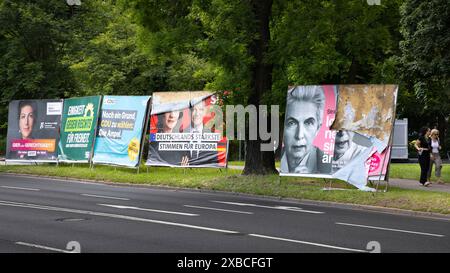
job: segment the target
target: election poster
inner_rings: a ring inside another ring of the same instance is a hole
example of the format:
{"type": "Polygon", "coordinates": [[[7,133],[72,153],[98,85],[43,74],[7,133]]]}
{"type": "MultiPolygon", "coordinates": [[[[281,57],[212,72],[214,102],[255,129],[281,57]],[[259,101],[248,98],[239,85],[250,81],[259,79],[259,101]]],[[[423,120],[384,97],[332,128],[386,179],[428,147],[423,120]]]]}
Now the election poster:
{"type": "Polygon", "coordinates": [[[382,181],[387,179],[387,171],[389,163],[391,150],[392,149],[389,145],[381,154],[376,151],[374,153],[369,159],[367,163],[369,164],[369,180],[380,180],[382,181]]]}
{"type": "Polygon", "coordinates": [[[93,145],[97,126],[99,108],[100,106],[101,96],[93,96],[89,97],[71,98],[64,100],[63,112],[61,125],[60,140],[58,147],[58,160],[62,162],[71,162],[86,163],[90,161],[92,154],[93,145]]]}
{"type": "Polygon", "coordinates": [[[336,131],[334,147],[334,151],[332,163],[332,174],[336,172],[344,167],[350,163],[353,159],[357,157],[368,149],[370,149],[371,143],[367,138],[359,134],[352,131],[344,130],[336,131]]]}
{"type": "Polygon", "coordinates": [[[397,87],[390,85],[349,85],[324,85],[322,86],[297,86],[288,88],[280,173],[281,176],[298,176],[324,178],[334,178],[346,181],[362,190],[373,190],[367,187],[367,180],[376,178],[386,179],[390,148],[387,141],[391,133],[392,128],[388,121],[394,117],[397,87]],[[389,124],[383,124],[382,120],[389,124]]]}
{"type": "Polygon", "coordinates": [[[7,161],[23,161],[46,162],[57,162],[57,145],[59,141],[59,135],[62,111],[62,100],[20,100],[10,101],[9,107],[7,141],[6,158],[7,161]]]}
{"type": "Polygon", "coordinates": [[[101,107],[98,128],[94,146],[94,154],[92,160],[93,164],[108,164],[129,167],[135,167],[139,165],[142,148],[142,142],[144,130],[144,125],[146,120],[148,104],[150,96],[104,96],[101,107]]]}
{"type": "Polygon", "coordinates": [[[378,152],[382,152],[388,144],[395,119],[394,113],[398,90],[398,85],[372,85],[340,85],[339,90],[338,107],[336,115],[336,122],[333,124],[332,129],[341,130],[347,130],[359,133],[369,138],[376,139],[373,144],[376,144],[378,152]]]}
{"type": "Polygon", "coordinates": [[[146,165],[151,166],[190,167],[206,167],[221,168],[227,166],[227,159],[228,141],[223,135],[222,125],[223,119],[216,94],[205,91],[187,91],[183,92],[157,92],[153,93],[152,102],[152,109],[150,119],[149,153],[146,165]]]}
{"type": "Polygon", "coordinates": [[[336,132],[329,129],[335,118],[337,93],[336,86],[330,85],[324,85],[322,86],[296,86],[288,89],[287,96],[283,144],[281,160],[280,173],[282,175],[318,177],[331,177],[333,165],[333,160],[336,132]]]}

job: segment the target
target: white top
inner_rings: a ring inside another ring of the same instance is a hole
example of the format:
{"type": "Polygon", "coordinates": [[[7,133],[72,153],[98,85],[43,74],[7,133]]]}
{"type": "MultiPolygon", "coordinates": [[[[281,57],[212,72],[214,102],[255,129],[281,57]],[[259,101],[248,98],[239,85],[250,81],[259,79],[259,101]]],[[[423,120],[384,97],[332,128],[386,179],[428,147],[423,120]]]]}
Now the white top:
{"type": "Polygon", "coordinates": [[[285,151],[281,159],[281,172],[284,173],[298,173],[307,174],[314,173],[314,168],[316,163],[311,160],[309,160],[311,155],[312,151],[305,155],[304,157],[301,161],[298,166],[296,166],[294,170],[289,170],[288,162],[286,153],[285,151]]]}
{"type": "Polygon", "coordinates": [[[334,172],[340,169],[350,162],[353,158],[357,157],[360,153],[366,149],[365,147],[356,144],[352,142],[350,142],[350,146],[349,148],[340,158],[336,159],[333,158],[332,164],[333,172],[334,172]]]}
{"type": "Polygon", "coordinates": [[[437,140],[433,140],[433,138],[431,141],[432,153],[439,153],[439,142],[437,140]]]}

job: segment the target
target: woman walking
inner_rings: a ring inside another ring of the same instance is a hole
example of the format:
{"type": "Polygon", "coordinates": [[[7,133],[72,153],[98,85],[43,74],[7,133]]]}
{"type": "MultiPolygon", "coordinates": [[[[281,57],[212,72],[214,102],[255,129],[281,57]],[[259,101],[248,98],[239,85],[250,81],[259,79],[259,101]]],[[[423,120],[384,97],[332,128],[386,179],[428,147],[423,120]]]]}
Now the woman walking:
{"type": "Polygon", "coordinates": [[[430,166],[430,149],[429,144],[428,137],[430,133],[430,128],[426,127],[422,127],[419,133],[419,138],[416,142],[415,146],[418,152],[418,157],[421,170],[420,181],[421,184],[426,187],[430,185],[431,183],[427,181],[428,173],[430,166]]]}
{"type": "Polygon", "coordinates": [[[440,155],[440,151],[442,148],[440,144],[439,136],[439,132],[436,128],[431,131],[429,142],[429,146],[431,147],[431,158],[430,165],[428,173],[428,181],[430,181],[432,171],[433,163],[435,166],[435,175],[438,180],[436,181],[440,184],[444,183],[441,179],[441,175],[442,161],[440,155]]]}

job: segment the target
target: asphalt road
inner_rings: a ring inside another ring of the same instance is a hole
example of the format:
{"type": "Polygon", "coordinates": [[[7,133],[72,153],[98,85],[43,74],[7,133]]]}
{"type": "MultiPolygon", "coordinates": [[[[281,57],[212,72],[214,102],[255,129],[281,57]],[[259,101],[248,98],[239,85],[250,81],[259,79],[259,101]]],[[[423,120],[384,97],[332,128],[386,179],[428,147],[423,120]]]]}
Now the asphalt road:
{"type": "Polygon", "coordinates": [[[112,186],[103,184],[9,175],[0,175],[0,252],[62,252],[74,249],[83,252],[110,252],[191,253],[229,253],[342,252],[367,252],[377,248],[378,242],[381,252],[450,252],[450,220],[427,218],[341,208],[224,193],[161,189],[142,187],[112,186]],[[374,242],[375,247],[368,247],[368,242],[374,242]],[[69,242],[74,243],[75,248],[68,247],[69,242]]]}

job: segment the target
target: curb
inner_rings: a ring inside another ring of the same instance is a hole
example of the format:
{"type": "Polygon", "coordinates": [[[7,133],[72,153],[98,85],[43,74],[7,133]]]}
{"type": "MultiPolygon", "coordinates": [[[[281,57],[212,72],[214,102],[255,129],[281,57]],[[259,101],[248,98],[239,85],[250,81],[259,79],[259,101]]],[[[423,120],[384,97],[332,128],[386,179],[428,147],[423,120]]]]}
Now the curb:
{"type": "Polygon", "coordinates": [[[159,185],[136,184],[116,182],[95,180],[73,178],[71,177],[62,177],[41,175],[4,172],[0,172],[0,175],[6,175],[37,178],[46,178],[52,180],[58,180],[68,182],[88,183],[120,187],[128,187],[152,189],[165,190],[192,192],[213,193],[218,193],[229,194],[237,196],[244,196],[262,200],[272,200],[288,202],[298,204],[317,206],[324,206],[342,209],[350,209],[354,210],[378,213],[384,213],[394,215],[409,216],[433,219],[438,220],[450,221],[450,215],[431,212],[425,212],[402,209],[359,204],[343,203],[329,201],[325,201],[305,199],[297,199],[289,197],[270,196],[245,193],[206,189],[192,188],[187,188],[159,185]]]}

